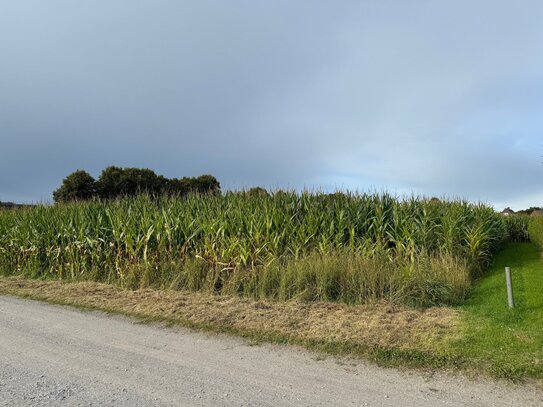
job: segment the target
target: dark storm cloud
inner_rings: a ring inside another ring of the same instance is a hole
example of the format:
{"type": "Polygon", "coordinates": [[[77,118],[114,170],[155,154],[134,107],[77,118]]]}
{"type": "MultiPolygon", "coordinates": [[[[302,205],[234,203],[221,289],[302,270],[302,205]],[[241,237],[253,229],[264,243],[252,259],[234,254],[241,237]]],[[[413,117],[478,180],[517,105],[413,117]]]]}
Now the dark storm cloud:
{"type": "Polygon", "coordinates": [[[96,175],[106,165],[149,167],[169,177],[214,173],[225,187],[264,185],[271,187],[314,188],[387,189],[401,193],[459,196],[484,200],[500,205],[543,205],[541,182],[543,83],[543,9],[537,1],[501,5],[494,2],[452,2],[446,5],[433,2],[283,1],[97,1],[64,1],[17,1],[0,3],[0,136],[2,142],[0,168],[0,200],[47,200],[64,175],[80,167],[96,175]]]}

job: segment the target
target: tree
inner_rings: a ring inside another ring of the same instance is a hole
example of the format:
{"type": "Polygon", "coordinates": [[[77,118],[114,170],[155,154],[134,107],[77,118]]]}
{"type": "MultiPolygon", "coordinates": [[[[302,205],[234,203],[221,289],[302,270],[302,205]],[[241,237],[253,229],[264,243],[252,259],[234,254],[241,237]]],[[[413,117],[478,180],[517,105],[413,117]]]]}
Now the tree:
{"type": "Polygon", "coordinates": [[[122,170],[120,190],[120,196],[131,196],[143,193],[147,193],[153,195],[157,195],[162,193],[163,186],[162,186],[159,178],[155,173],[155,172],[149,169],[130,168],[126,168],[122,170]]]}
{"type": "Polygon", "coordinates": [[[257,186],[258,187],[254,187],[250,188],[247,192],[247,195],[257,197],[268,197],[269,195],[268,191],[265,188],[257,186]]]}
{"type": "Polygon", "coordinates": [[[166,179],[166,182],[163,188],[164,192],[170,195],[176,195],[181,196],[187,194],[191,189],[191,182],[189,178],[183,177],[185,178],[179,179],[175,178],[171,179],[166,179]]]}
{"type": "Polygon", "coordinates": [[[542,210],[543,210],[543,208],[539,207],[529,207],[528,209],[520,210],[515,213],[519,214],[523,214],[530,215],[534,212],[538,212],[542,210]]]}
{"type": "Polygon", "coordinates": [[[216,192],[220,190],[220,184],[216,178],[212,175],[206,174],[207,175],[202,175],[196,178],[192,178],[193,182],[192,183],[193,187],[191,188],[195,191],[202,193],[207,193],[207,192],[211,193],[216,192]]]}
{"type": "Polygon", "coordinates": [[[153,171],[149,169],[131,168],[123,168],[111,166],[103,170],[97,183],[97,188],[99,196],[104,199],[110,199],[125,196],[133,196],[142,193],[147,193],[154,195],[165,193],[167,189],[168,180],[164,176],[159,176],[153,171]]]}
{"type": "Polygon", "coordinates": [[[110,166],[103,170],[97,181],[84,171],[79,171],[71,175],[64,180],[67,184],[55,191],[54,196],[55,201],[89,199],[95,196],[105,200],[128,196],[133,196],[144,193],[156,196],[167,194],[181,196],[190,192],[213,193],[220,190],[220,185],[216,178],[210,175],[204,175],[193,178],[169,179],[161,175],[157,175],[154,171],[144,168],[125,168],[110,166]]]}
{"type": "Polygon", "coordinates": [[[105,199],[111,199],[116,197],[121,194],[122,187],[123,169],[119,167],[113,166],[109,166],[103,170],[96,184],[97,186],[97,192],[100,198],[105,199]]]}
{"type": "Polygon", "coordinates": [[[91,199],[96,193],[96,183],[94,178],[88,173],[82,170],[77,170],[63,179],[62,185],[58,189],[53,192],[53,198],[55,202],[65,202],[91,199]]]}

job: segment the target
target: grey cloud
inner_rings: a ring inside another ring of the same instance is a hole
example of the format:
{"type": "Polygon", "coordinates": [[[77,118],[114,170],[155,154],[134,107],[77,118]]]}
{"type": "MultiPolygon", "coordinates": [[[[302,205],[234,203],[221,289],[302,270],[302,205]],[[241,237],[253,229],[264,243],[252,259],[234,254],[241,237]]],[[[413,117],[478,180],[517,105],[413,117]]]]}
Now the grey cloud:
{"type": "Polygon", "coordinates": [[[6,2],[0,11],[0,136],[2,144],[0,166],[0,200],[46,200],[65,174],[82,167],[97,175],[101,168],[111,164],[149,167],[170,177],[211,172],[227,187],[249,186],[377,189],[482,199],[498,205],[543,204],[540,163],[543,97],[543,6],[534,1],[507,4],[463,1],[445,4],[432,2],[232,1],[79,2],[58,0],[49,2],[6,2]]]}

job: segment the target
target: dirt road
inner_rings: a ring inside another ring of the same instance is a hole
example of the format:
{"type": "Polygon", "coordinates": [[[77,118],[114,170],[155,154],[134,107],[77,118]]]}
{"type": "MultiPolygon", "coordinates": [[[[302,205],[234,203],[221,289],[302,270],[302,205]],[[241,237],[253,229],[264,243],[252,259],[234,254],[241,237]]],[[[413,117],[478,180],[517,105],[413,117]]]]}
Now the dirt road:
{"type": "Polygon", "coordinates": [[[107,406],[406,406],[543,406],[543,393],[533,387],[512,385],[481,380],[474,381],[444,374],[433,375],[384,369],[357,361],[328,358],[321,360],[317,355],[294,348],[268,345],[253,346],[241,340],[222,336],[210,336],[185,330],[138,324],[126,318],[79,310],[9,297],[0,296],[0,406],[107,406]]]}

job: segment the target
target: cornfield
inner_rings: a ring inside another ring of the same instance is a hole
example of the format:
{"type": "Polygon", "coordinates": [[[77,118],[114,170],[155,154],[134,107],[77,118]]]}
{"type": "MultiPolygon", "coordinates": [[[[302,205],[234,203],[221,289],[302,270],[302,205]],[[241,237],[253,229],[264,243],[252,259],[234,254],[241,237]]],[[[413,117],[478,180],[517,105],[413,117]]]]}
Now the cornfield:
{"type": "Polygon", "coordinates": [[[525,242],[530,241],[530,237],[528,229],[528,226],[530,222],[530,216],[522,214],[515,214],[508,216],[504,217],[504,221],[506,226],[508,237],[508,241],[515,242],[525,242]]]}
{"type": "Polygon", "coordinates": [[[543,216],[537,216],[528,220],[528,231],[530,240],[541,250],[543,250],[543,216]]]}
{"type": "Polygon", "coordinates": [[[0,272],[6,275],[24,274],[32,277],[98,281],[112,283],[128,288],[147,287],[198,290],[280,300],[295,298],[359,303],[384,298],[421,304],[430,304],[457,301],[464,295],[473,276],[484,271],[507,237],[507,228],[502,218],[489,207],[464,201],[443,201],[420,198],[399,199],[388,194],[333,194],[281,192],[271,194],[232,193],[198,196],[153,198],[144,196],[105,202],[93,201],[0,212],[0,272]]]}

